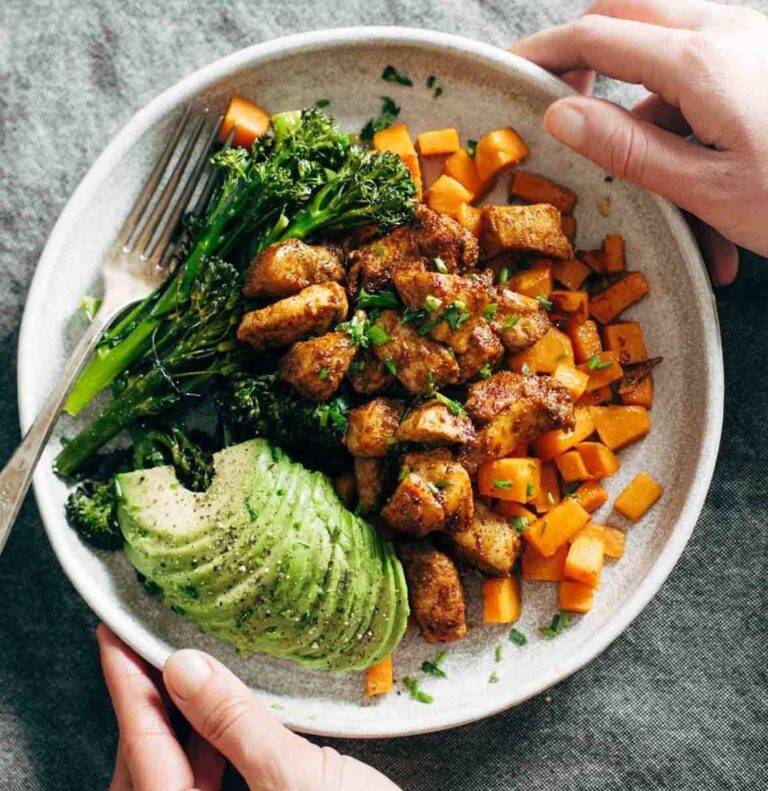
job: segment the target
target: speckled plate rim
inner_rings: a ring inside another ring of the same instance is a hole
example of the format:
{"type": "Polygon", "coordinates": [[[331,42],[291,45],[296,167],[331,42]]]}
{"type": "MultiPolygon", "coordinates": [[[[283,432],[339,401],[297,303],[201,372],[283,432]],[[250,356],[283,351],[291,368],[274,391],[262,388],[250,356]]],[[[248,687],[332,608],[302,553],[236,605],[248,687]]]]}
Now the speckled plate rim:
{"type": "MultiPolygon", "coordinates": [[[[19,337],[18,394],[21,427],[26,431],[39,408],[24,378],[35,355],[34,321],[43,296],[41,287],[55,268],[72,226],[105,178],[144,133],[179,102],[188,101],[218,79],[241,68],[262,63],[294,51],[314,50],[351,43],[422,45],[465,54],[523,75],[554,95],[565,96],[573,93],[567,85],[538,67],[495,46],[454,35],[421,29],[392,27],[352,27],[309,32],[287,36],[251,46],[211,63],[173,85],[139,110],[117,134],[87,172],[60,215],[43,250],[28,295],[19,337]]],[[[691,266],[695,289],[689,297],[698,300],[703,316],[712,323],[712,332],[705,333],[711,387],[704,400],[706,433],[695,472],[695,480],[673,531],[643,582],[594,636],[545,675],[515,688],[510,694],[472,701],[459,714],[424,728],[413,728],[405,721],[400,728],[378,728],[374,718],[365,730],[353,732],[314,728],[283,715],[284,723],[305,732],[337,737],[375,738],[410,735],[455,727],[504,711],[551,687],[595,658],[630,625],[670,574],[689,539],[702,508],[715,467],[723,419],[724,383],[721,342],[715,301],[697,245],[678,210],[660,198],[654,197],[661,215],[679,241],[682,254],[696,266],[691,266]]],[[[114,610],[109,599],[91,579],[79,576],[77,566],[61,539],[64,521],[58,504],[39,496],[35,485],[37,504],[51,545],[69,579],[92,610],[129,645],[153,665],[161,669],[169,654],[148,644],[145,631],[114,610]]]]}

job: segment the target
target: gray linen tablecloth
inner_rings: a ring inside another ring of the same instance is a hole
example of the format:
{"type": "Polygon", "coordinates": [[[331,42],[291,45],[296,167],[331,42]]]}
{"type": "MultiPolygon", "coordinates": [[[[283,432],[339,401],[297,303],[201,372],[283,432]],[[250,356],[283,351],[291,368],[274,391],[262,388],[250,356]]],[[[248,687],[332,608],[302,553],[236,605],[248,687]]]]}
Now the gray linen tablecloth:
{"type": "MultiPolygon", "coordinates": [[[[745,254],[738,284],[718,294],[726,363],[726,416],[719,464],[701,520],[682,559],[658,595],[625,634],[591,665],[536,699],[490,720],[444,733],[392,741],[327,741],[339,749],[375,765],[407,789],[606,789],[756,789],[768,787],[768,697],[766,684],[768,459],[765,434],[768,339],[764,307],[768,302],[768,265],[745,254]]],[[[19,438],[16,405],[16,342],[25,295],[46,236],[71,192],[104,145],[138,108],[162,89],[209,61],[247,45],[291,32],[352,24],[396,24],[434,28],[503,44],[516,37],[573,17],[585,4],[566,0],[413,0],[269,3],[258,0],[219,3],[179,0],[0,0],[0,405],[0,460],[8,457],[19,438]]],[[[93,634],[95,619],[64,576],[48,544],[31,496],[0,562],[0,789],[106,789],[116,743],[113,717],[100,674],[93,634]]],[[[613,97],[629,98],[625,88],[601,86],[613,97]]],[[[755,75],[755,89],[765,91],[766,75],[755,75]]]]}

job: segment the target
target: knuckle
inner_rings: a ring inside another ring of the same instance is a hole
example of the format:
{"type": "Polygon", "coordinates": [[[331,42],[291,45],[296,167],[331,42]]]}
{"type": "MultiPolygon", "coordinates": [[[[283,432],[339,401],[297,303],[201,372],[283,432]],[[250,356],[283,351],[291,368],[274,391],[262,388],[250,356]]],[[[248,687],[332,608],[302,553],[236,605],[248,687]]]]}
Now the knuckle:
{"type": "Polygon", "coordinates": [[[210,742],[215,745],[220,743],[239,728],[248,715],[249,709],[248,702],[240,695],[234,695],[216,700],[205,714],[202,721],[201,727],[204,737],[210,742]]]}
{"type": "Polygon", "coordinates": [[[632,123],[629,127],[617,126],[609,134],[605,143],[609,156],[610,170],[621,178],[633,182],[641,182],[644,174],[648,149],[648,142],[646,134],[640,125],[632,123]]]}

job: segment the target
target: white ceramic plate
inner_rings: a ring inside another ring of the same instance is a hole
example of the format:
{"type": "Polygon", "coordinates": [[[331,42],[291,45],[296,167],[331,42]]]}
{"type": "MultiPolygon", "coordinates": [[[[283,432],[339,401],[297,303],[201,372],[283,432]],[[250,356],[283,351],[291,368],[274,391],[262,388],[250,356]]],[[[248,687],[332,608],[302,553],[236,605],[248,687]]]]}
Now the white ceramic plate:
{"type": "MultiPolygon", "coordinates": [[[[213,640],[145,594],[122,554],[101,554],[83,545],[64,521],[65,486],[50,471],[61,434],[71,434],[75,427],[65,418],[46,452],[35,479],[36,496],[48,535],[67,575],[97,615],[147,660],[160,667],[175,648],[195,645],[218,656],[244,678],[288,725],[304,731],[336,736],[376,737],[432,731],[482,718],[525,700],[580,668],[620,634],[659,588],[682,552],[702,507],[716,458],[723,408],[722,358],[714,302],[698,252],[680,215],[664,201],[616,180],[607,183],[602,172],[556,144],[541,127],[542,113],[553,100],[571,92],[563,83],[498,48],[457,37],[420,30],[389,28],[360,28],[301,34],[254,46],[224,58],[181,81],[139,111],[107,147],[80,184],[54,228],[35,274],[25,312],[19,348],[19,398],[22,424],[28,428],[84,322],[77,313],[82,295],[96,286],[100,260],[157,155],[178,109],[197,96],[219,110],[235,91],[256,100],[274,112],[309,105],[323,97],[346,127],[353,131],[378,112],[380,95],[391,95],[402,107],[402,118],[413,132],[457,125],[467,140],[499,126],[513,124],[531,145],[530,168],[567,185],[578,193],[578,247],[594,248],[607,231],[621,232],[626,238],[629,262],[648,276],[654,294],[627,313],[642,320],[650,353],[666,358],[657,375],[651,437],[621,454],[622,470],[606,484],[614,497],[640,469],[646,469],[666,486],[664,498],[639,525],[629,528],[626,557],[606,569],[594,610],[552,642],[538,636],[536,627],[548,622],[556,607],[555,585],[544,583],[523,584],[524,614],[518,628],[529,636],[529,644],[520,650],[506,640],[507,629],[480,624],[478,580],[468,580],[469,637],[448,647],[447,681],[426,677],[423,687],[435,696],[432,705],[421,704],[400,693],[365,701],[360,674],[309,673],[293,663],[257,656],[241,660],[226,644],[213,640]],[[390,63],[415,80],[413,89],[384,83],[379,73],[390,63]],[[445,92],[436,100],[424,84],[432,73],[445,92]],[[506,646],[501,664],[494,661],[494,648],[500,640],[506,646]],[[488,685],[493,670],[500,681],[488,685]]],[[[410,633],[395,655],[396,676],[419,675],[419,664],[438,650],[410,633]]],[[[626,526],[621,518],[605,509],[596,519],[626,526]]]]}

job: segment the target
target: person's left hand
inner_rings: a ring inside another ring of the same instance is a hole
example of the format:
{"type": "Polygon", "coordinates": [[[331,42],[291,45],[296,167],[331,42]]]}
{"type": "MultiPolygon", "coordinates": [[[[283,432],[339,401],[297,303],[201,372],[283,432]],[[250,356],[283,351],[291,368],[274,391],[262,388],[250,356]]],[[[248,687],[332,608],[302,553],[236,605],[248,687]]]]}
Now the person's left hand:
{"type": "Polygon", "coordinates": [[[256,699],[249,689],[218,661],[199,651],[187,649],[176,652],[165,665],[162,678],[102,624],[96,629],[104,675],[118,721],[119,743],[110,791],[219,791],[226,759],[232,762],[252,791],[287,789],[314,791],[397,791],[396,785],[374,769],[328,747],[321,748],[283,727],[256,699]],[[170,716],[180,712],[190,725],[175,730],[170,716]]]}

